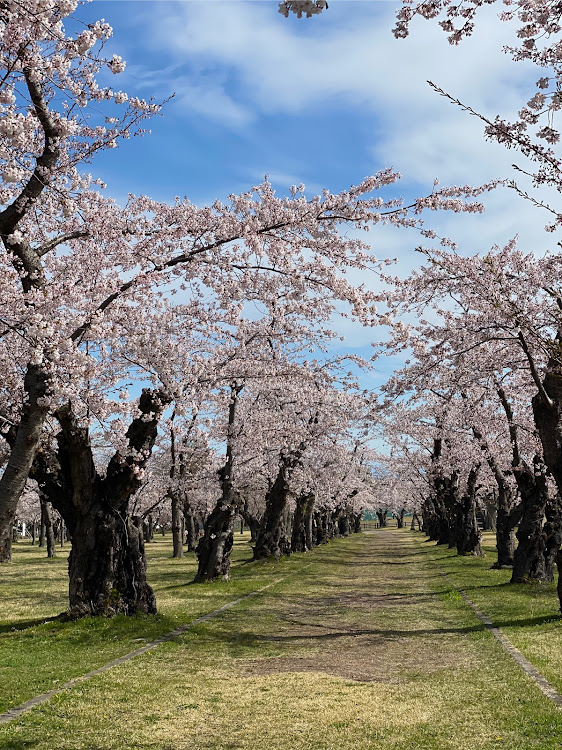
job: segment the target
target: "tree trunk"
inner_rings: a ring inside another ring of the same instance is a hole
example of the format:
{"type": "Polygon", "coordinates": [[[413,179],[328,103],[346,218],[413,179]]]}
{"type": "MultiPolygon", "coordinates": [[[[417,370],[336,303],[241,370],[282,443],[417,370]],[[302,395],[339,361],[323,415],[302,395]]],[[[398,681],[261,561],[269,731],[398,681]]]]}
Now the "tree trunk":
{"type": "Polygon", "coordinates": [[[46,546],[46,530],[45,525],[43,519],[43,510],[41,506],[41,518],[39,526],[39,537],[38,546],[41,548],[46,546]]]}
{"type": "MultiPolygon", "coordinates": [[[[546,373],[542,383],[542,387],[532,400],[534,419],[541,440],[545,462],[557,485],[558,493],[562,494],[562,386],[561,379],[562,369],[557,358],[551,357],[547,364],[546,373]]],[[[562,612],[562,553],[558,550],[557,557],[557,562],[559,577],[557,590],[562,612]]],[[[561,336],[559,331],[556,338],[557,352],[559,349],[561,336]]]]}
{"type": "Polygon", "coordinates": [[[291,550],[294,552],[303,552],[312,549],[311,540],[311,530],[308,529],[311,519],[315,498],[311,492],[307,494],[301,495],[297,498],[293,522],[291,541],[291,550]]]}
{"type": "Polygon", "coordinates": [[[204,534],[197,545],[198,569],[194,582],[198,582],[215,579],[221,577],[225,580],[229,580],[230,562],[230,555],[233,545],[233,532],[236,510],[230,505],[220,502],[206,520],[204,534]]]}
{"type": "Polygon", "coordinates": [[[349,513],[349,509],[343,508],[339,516],[338,521],[338,531],[340,536],[345,537],[349,536],[351,532],[350,518],[349,513]]]}
{"type": "Polygon", "coordinates": [[[512,583],[521,583],[531,581],[546,581],[545,557],[546,541],[543,531],[543,526],[546,506],[548,499],[548,490],[546,482],[545,468],[540,459],[535,455],[533,469],[523,465],[518,469],[516,476],[521,498],[523,511],[517,533],[518,545],[515,551],[513,564],[512,583]]]}
{"type": "Polygon", "coordinates": [[[557,593],[560,604],[560,610],[562,614],[562,549],[559,549],[556,558],[556,562],[558,573],[557,593]]]}
{"type": "Polygon", "coordinates": [[[291,544],[288,511],[289,478],[299,459],[292,454],[281,456],[280,466],[275,481],[266,494],[266,506],[260,529],[254,550],[254,559],[257,560],[272,557],[278,561],[283,554],[291,554],[291,544]]]}
{"type": "Polygon", "coordinates": [[[80,517],[72,531],[73,542],[69,558],[69,568],[70,584],[69,589],[70,609],[73,616],[96,615],[111,616],[120,613],[130,615],[140,612],[148,614],[156,614],[156,602],[154,594],[146,579],[146,562],[141,522],[136,518],[124,518],[100,504],[91,507],[91,512],[80,517]]]}
{"type": "Polygon", "coordinates": [[[261,525],[261,517],[255,516],[247,510],[246,503],[240,509],[239,513],[244,520],[245,524],[249,527],[250,531],[250,543],[256,543],[261,525]]]}
{"type": "Polygon", "coordinates": [[[171,491],[170,494],[171,500],[172,522],[173,552],[173,558],[179,558],[183,557],[183,538],[181,500],[178,492],[171,491]]]}
{"type": "Polygon", "coordinates": [[[482,512],[483,518],[483,527],[485,531],[496,531],[497,525],[497,513],[498,503],[497,492],[490,492],[485,494],[483,499],[484,507],[482,512]]]}
{"type": "Polygon", "coordinates": [[[314,512],[313,517],[313,530],[315,537],[315,545],[325,544],[328,540],[328,511],[325,509],[314,512]]]}
{"type": "Polygon", "coordinates": [[[149,542],[153,540],[154,534],[154,520],[152,514],[149,514],[143,522],[143,536],[145,542],[149,542]]]}
{"type": "Polygon", "coordinates": [[[131,495],[139,488],[141,471],[149,457],[156,439],[158,422],[168,401],[166,394],[144,389],[138,403],[140,416],[133,420],[127,432],[129,447],[125,454],[117,452],[109,462],[105,476],[98,475],[94,465],[88,429],[80,427],[68,404],[55,413],[62,430],[57,436],[58,453],[43,451],[38,453],[34,474],[42,491],[61,515],[61,535],[66,522],[72,538],[72,548],[69,558],[69,594],[70,616],[128,614],[140,612],[151,614],[156,612],[155,597],[146,579],[146,563],[141,520],[129,516],[128,509],[131,495]]]}
{"type": "Polygon", "coordinates": [[[305,517],[304,529],[305,531],[305,545],[308,550],[312,550],[315,545],[314,525],[313,518],[313,508],[314,502],[313,502],[309,513],[305,517]]]}
{"type": "Polygon", "coordinates": [[[387,525],[387,512],[389,512],[385,509],[381,509],[383,510],[377,510],[376,513],[377,516],[379,521],[380,528],[386,527],[387,525]]]}
{"type": "Polygon", "coordinates": [[[11,522],[5,530],[4,535],[0,539],[0,562],[11,562],[12,552],[13,526],[11,522]]]}
{"type": "Polygon", "coordinates": [[[457,505],[456,526],[456,533],[455,531],[457,555],[468,556],[484,556],[481,546],[481,534],[479,530],[476,515],[476,484],[479,470],[479,466],[472,468],[469,474],[466,491],[457,505]]]}
{"type": "Polygon", "coordinates": [[[545,581],[550,582],[554,581],[554,570],[558,551],[561,547],[562,543],[562,497],[557,493],[556,497],[548,502],[545,509],[546,522],[543,528],[543,533],[545,537],[545,581]]]}
{"type": "Polygon", "coordinates": [[[46,398],[48,387],[48,377],[39,365],[30,364],[27,369],[24,381],[25,396],[21,419],[16,431],[8,461],[0,478],[0,562],[9,562],[11,558],[11,532],[19,500],[29,475],[39,444],[44,423],[47,415],[46,398]]]}
{"type": "Polygon", "coordinates": [[[233,531],[235,518],[239,513],[243,503],[241,496],[234,488],[234,475],[235,465],[233,447],[235,435],[236,412],[239,395],[244,385],[236,382],[231,385],[231,396],[229,406],[226,455],[225,465],[219,470],[218,475],[221,485],[222,495],[214,509],[205,521],[204,532],[197,546],[198,570],[193,582],[200,582],[221,577],[225,580],[229,579],[230,563],[230,555],[233,545],[233,531]]]}
{"type": "Polygon", "coordinates": [[[496,562],[492,567],[498,569],[512,567],[515,548],[514,528],[510,511],[500,505],[498,508],[496,523],[496,544],[498,557],[496,562]]]}
{"type": "Polygon", "coordinates": [[[198,525],[189,503],[184,501],[183,511],[184,515],[185,523],[186,536],[187,552],[193,552],[196,550],[197,542],[197,535],[198,525]]]}
{"type": "Polygon", "coordinates": [[[434,539],[438,545],[449,545],[451,538],[451,526],[447,506],[445,500],[445,495],[450,494],[449,479],[440,475],[433,479],[434,491],[432,498],[432,505],[434,516],[432,532],[429,539],[434,539]]]}
{"type": "Polygon", "coordinates": [[[47,549],[47,557],[52,558],[56,556],[56,543],[53,525],[50,503],[43,497],[43,493],[40,493],[41,519],[41,526],[44,531],[44,537],[47,549]]]}
{"type": "Polygon", "coordinates": [[[428,496],[424,501],[422,507],[422,515],[424,530],[430,541],[436,541],[439,537],[439,522],[436,508],[434,500],[432,496],[428,496]]]}

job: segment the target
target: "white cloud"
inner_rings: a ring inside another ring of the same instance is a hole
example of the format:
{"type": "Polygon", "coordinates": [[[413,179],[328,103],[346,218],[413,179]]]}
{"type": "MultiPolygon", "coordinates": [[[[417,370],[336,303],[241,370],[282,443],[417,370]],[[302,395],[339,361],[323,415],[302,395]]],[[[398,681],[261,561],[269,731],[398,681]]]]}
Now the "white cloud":
{"type": "Polygon", "coordinates": [[[213,80],[193,82],[185,77],[175,78],[176,97],[173,106],[216,120],[227,126],[238,128],[245,126],[254,119],[251,110],[235,101],[225,90],[224,85],[213,80]]]}
{"type": "Polygon", "coordinates": [[[408,39],[399,41],[392,36],[393,6],[385,3],[344,3],[311,20],[283,19],[269,3],[218,2],[162,4],[147,42],[166,51],[177,67],[188,66],[172,82],[182,103],[200,113],[237,128],[262,115],[308,114],[325,108],[354,109],[366,123],[371,123],[373,164],[365,164],[365,173],[390,165],[402,171],[407,181],[427,185],[437,176],[444,183],[477,184],[497,176],[508,176],[513,155],[498,145],[483,142],[483,123],[429,89],[428,78],[484,115],[514,115],[521,103],[522,89],[532,88],[533,72],[526,64],[514,63],[501,49],[509,40],[510,27],[496,18],[496,7],[482,10],[476,35],[453,48],[436,24],[420,21],[408,39]]]}
{"type": "MultiPolygon", "coordinates": [[[[427,192],[436,176],[444,184],[480,184],[495,177],[510,177],[512,161],[523,161],[518,154],[483,140],[483,123],[436,93],[426,84],[428,79],[483,115],[513,117],[532,88],[536,73],[527,64],[515,63],[501,49],[508,41],[508,27],[496,18],[497,7],[482,9],[475,36],[452,48],[436,23],[419,21],[407,41],[392,37],[393,5],[378,3],[340,3],[321,16],[308,20],[284,19],[276,13],[274,3],[161,3],[147,43],[166,52],[175,70],[172,84],[185,106],[236,129],[265,116],[305,115],[350,110],[373,132],[369,148],[372,160],[358,177],[389,165],[402,172],[405,180],[393,192],[410,197],[427,192]]],[[[522,249],[540,251],[556,242],[541,230],[549,217],[504,188],[485,197],[488,210],[483,216],[435,214],[426,220],[439,234],[459,241],[462,253],[485,252],[492,244],[503,244],[518,233],[522,249]]],[[[422,243],[416,234],[379,227],[369,237],[377,257],[399,257],[397,273],[404,274],[420,263],[413,247],[422,243]]],[[[300,167],[317,182],[330,180],[321,163],[297,165],[285,164],[270,178],[281,187],[301,182],[300,167]]],[[[346,321],[342,327],[349,346],[360,347],[369,342],[369,332],[346,321]]],[[[348,182],[358,181],[356,164],[348,182]]],[[[250,179],[262,179],[253,170],[250,179]]],[[[319,186],[307,185],[313,193],[319,186]]]]}

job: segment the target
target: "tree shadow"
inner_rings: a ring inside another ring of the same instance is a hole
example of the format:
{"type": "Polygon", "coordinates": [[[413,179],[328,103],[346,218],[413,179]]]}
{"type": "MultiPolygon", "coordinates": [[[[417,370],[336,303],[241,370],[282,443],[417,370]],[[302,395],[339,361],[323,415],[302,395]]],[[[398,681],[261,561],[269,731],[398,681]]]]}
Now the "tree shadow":
{"type": "Polygon", "coordinates": [[[57,621],[62,621],[64,613],[62,613],[54,616],[31,619],[26,621],[17,621],[13,623],[8,622],[0,624],[0,633],[4,633],[22,631],[31,628],[57,621]]]}

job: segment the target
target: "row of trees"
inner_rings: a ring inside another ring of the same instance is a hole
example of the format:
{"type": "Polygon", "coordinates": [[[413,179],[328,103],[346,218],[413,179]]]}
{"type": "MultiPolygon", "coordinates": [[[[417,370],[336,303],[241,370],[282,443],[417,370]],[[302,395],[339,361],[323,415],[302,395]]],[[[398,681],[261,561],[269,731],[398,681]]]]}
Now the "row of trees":
{"type": "MultiPolygon", "coordinates": [[[[194,541],[194,517],[204,518],[204,532],[197,545],[199,581],[228,576],[234,519],[242,515],[254,530],[256,560],[303,549],[356,525],[360,508],[389,502],[401,519],[407,503],[422,514],[425,530],[436,540],[456,545],[461,554],[480,554],[475,504],[484,503],[497,522],[499,565],[514,565],[514,580],[550,580],[561,540],[562,434],[560,253],[540,258],[518,251],[515,241],[471,258],[460,257],[447,239],[438,249],[419,248],[425,264],[405,281],[391,276],[359,234],[381,223],[421,230],[426,239],[436,236],[421,223],[424,209],[483,210],[476,199],[493,186],[438,189],[409,206],[376,194],[399,178],[387,169],[340,193],[306,198],[303,185],[278,198],[268,182],[203,208],[179,199],[169,204],[134,195],[120,207],[83,168],[99,152],[132,135],[161,105],[132,97],[101,82],[125,68],[118,55],[105,60],[102,47],[112,31],[104,21],[81,27],[73,16],[75,0],[3,0],[0,5],[1,84],[0,270],[3,305],[0,317],[0,462],[0,561],[10,560],[11,530],[23,491],[32,489],[60,513],[71,535],[70,606],[74,615],[155,610],[154,595],[146,579],[142,514],[168,497],[177,555],[181,552],[182,522],[194,541]],[[358,387],[357,377],[369,364],[356,357],[329,358],[327,352],[342,314],[370,328],[385,323],[392,333],[379,349],[411,358],[384,386],[382,403],[358,387]],[[392,454],[382,460],[368,445],[380,427],[392,454]],[[349,280],[367,274],[385,282],[382,294],[349,280]]],[[[520,18],[522,47],[512,53],[554,71],[554,78],[544,77],[516,123],[486,120],[487,136],[519,148],[536,163],[535,184],[561,189],[559,164],[551,147],[557,140],[552,117],[559,107],[557,46],[544,41],[558,34],[556,8],[542,13],[522,2],[511,14],[520,18]],[[536,139],[526,132],[537,125],[536,139]]],[[[407,4],[399,16],[396,34],[404,37],[414,13],[439,18],[454,42],[470,32],[480,1],[471,0],[457,30],[448,3],[407,4]]],[[[549,230],[558,228],[561,214],[548,206],[554,218],[549,230]]],[[[545,204],[513,184],[525,198],[545,204]]]]}
{"type": "MultiPolygon", "coordinates": [[[[562,570],[562,354],[562,257],[558,248],[542,257],[520,250],[515,239],[502,247],[487,248],[470,258],[459,255],[454,247],[418,248],[424,263],[406,279],[387,278],[386,298],[392,315],[405,322],[394,324],[391,339],[381,349],[410,356],[406,366],[394,374],[385,388],[386,406],[393,418],[386,432],[404,466],[409,466],[410,497],[416,498],[429,538],[457,547],[460,554],[482,554],[476,520],[477,505],[495,520],[499,567],[513,566],[512,582],[553,581],[556,561],[562,570]]],[[[514,167],[519,178],[528,180],[528,188],[511,179],[506,184],[537,207],[547,211],[551,219],[546,231],[557,232],[562,216],[555,201],[562,190],[561,164],[554,148],[560,141],[555,119],[560,106],[561,65],[559,4],[517,2],[507,4],[501,19],[516,26],[521,45],[505,48],[515,61],[531,62],[540,70],[535,92],[513,121],[487,118],[434,86],[438,91],[484,121],[486,137],[521,152],[525,164],[514,167]]],[[[436,20],[455,45],[474,32],[484,2],[473,0],[463,4],[463,10],[439,0],[403,5],[394,34],[406,37],[416,15],[436,20]]],[[[557,586],[562,607],[562,582],[557,586]]]]}
{"type": "MultiPolygon", "coordinates": [[[[2,310],[0,316],[0,463],[0,561],[10,561],[12,528],[22,493],[29,482],[60,513],[73,540],[69,564],[71,609],[75,613],[155,611],[154,596],[146,581],[142,526],[134,510],[155,449],[168,477],[174,527],[181,507],[193,502],[185,485],[195,471],[208,472],[197,493],[215,493],[199,548],[199,580],[227,575],[233,518],[257,495],[264,501],[262,524],[256,542],[256,557],[276,556],[288,549],[287,504],[314,493],[318,509],[334,510],[361,495],[362,454],[357,434],[366,409],[353,376],[343,371],[344,361],[325,358],[339,316],[344,315],[371,327],[378,322],[375,293],[348,280],[346,272],[380,275],[384,267],[359,235],[382,222],[408,228],[420,227],[424,207],[458,208],[457,195],[477,195],[479,191],[441,191],[410,206],[377,196],[377,191],[395,182],[399,175],[387,169],[342,192],[306,198],[303,185],[278,198],[267,181],[245,193],[202,208],[182,199],[169,204],[133,195],[124,207],[104,195],[104,185],[84,170],[96,154],[139,132],[145,119],[160,111],[160,104],[130,96],[105,81],[126,67],[120,57],[104,58],[103,49],[112,29],[102,21],[85,26],[73,17],[76,0],[4,0],[0,4],[1,83],[0,212],[2,310]],[[186,460],[186,445],[202,451],[201,468],[186,460]]],[[[297,525],[306,527],[310,513],[296,506],[297,525]]],[[[357,359],[348,358],[352,372],[365,365],[357,359]]]]}

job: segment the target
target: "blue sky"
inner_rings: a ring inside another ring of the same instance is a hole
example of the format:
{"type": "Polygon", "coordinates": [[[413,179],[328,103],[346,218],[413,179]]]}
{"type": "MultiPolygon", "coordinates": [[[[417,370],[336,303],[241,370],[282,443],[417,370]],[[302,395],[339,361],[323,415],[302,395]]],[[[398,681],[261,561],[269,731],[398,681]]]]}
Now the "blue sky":
{"type": "MultiPolygon", "coordinates": [[[[167,1],[95,0],[78,13],[86,21],[104,17],[115,29],[107,52],[120,54],[128,63],[124,75],[111,78],[111,85],[133,94],[162,100],[175,93],[162,116],[151,121],[151,135],[131,140],[98,158],[91,171],[106,181],[108,193],[124,201],[128,192],[145,193],[166,201],[183,194],[199,205],[247,189],[267,175],[281,192],[302,181],[311,195],[326,187],[336,192],[389,165],[403,173],[403,181],[390,191],[407,199],[430,192],[435,177],[445,184],[479,184],[493,178],[511,176],[511,164],[518,156],[482,139],[482,124],[434,93],[425,82],[429,79],[487,116],[514,116],[527,91],[532,93],[533,71],[521,64],[514,64],[501,50],[510,33],[495,17],[496,7],[485,9],[474,37],[453,49],[436,25],[420,20],[407,40],[395,40],[391,32],[397,0],[382,2],[331,0],[329,10],[311,19],[285,18],[278,14],[275,0],[240,2],[233,0],[167,1]]],[[[557,241],[541,231],[547,218],[505,189],[490,196],[486,216],[428,216],[428,225],[458,241],[464,253],[482,251],[519,233],[523,247],[540,251],[557,241]]],[[[405,272],[420,261],[414,250],[420,238],[412,233],[383,228],[369,235],[378,257],[399,257],[399,270],[405,272]]],[[[378,335],[346,323],[347,347],[368,353],[368,341],[378,335]]],[[[380,380],[393,364],[386,361],[372,382],[380,380]]]]}

